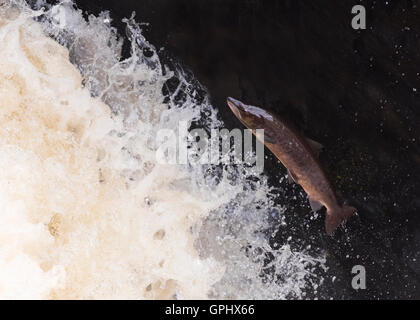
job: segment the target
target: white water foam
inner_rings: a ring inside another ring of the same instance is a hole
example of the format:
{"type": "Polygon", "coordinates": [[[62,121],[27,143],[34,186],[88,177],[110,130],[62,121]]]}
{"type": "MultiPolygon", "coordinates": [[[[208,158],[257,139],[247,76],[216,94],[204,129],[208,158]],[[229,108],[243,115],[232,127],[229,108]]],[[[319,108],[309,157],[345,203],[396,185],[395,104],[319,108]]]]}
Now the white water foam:
{"type": "Polygon", "coordinates": [[[252,167],[216,167],[197,165],[162,165],[155,161],[156,134],[159,129],[176,129],[180,121],[198,121],[207,128],[222,126],[207,98],[198,103],[195,88],[176,69],[173,73],[162,66],[155,50],[146,40],[132,18],[126,21],[132,53],[129,59],[121,59],[122,44],[107,13],[85,19],[70,1],[52,8],[39,1],[35,7],[47,9],[34,11],[22,1],[0,0],[0,251],[0,299],[29,298],[54,299],[171,299],[304,298],[306,288],[312,291],[322,282],[322,277],[315,275],[314,269],[324,265],[326,259],[291,249],[286,243],[275,251],[270,247],[265,232],[269,226],[269,216],[274,212],[281,224],[283,209],[274,205],[265,176],[254,177],[252,167]],[[162,90],[167,80],[174,77],[179,78],[178,90],[166,100],[162,90]],[[181,102],[173,98],[181,92],[184,98],[181,102]],[[153,55],[144,55],[143,48],[151,50],[153,55]]]}

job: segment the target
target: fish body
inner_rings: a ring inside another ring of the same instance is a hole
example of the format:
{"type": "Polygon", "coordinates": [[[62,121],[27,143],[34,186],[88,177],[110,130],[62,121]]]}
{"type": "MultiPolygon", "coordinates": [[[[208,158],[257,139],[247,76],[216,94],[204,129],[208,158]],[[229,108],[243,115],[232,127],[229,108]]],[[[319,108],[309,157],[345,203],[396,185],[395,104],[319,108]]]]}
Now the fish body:
{"type": "Polygon", "coordinates": [[[345,220],[355,212],[355,208],[345,205],[341,206],[338,202],[335,193],[318,160],[319,144],[302,136],[294,128],[278,118],[273,114],[258,107],[247,105],[238,100],[231,98],[227,98],[227,104],[235,115],[247,128],[251,129],[258,139],[263,142],[266,146],[281,162],[288,169],[288,173],[296,183],[300,184],[308,196],[312,209],[315,211],[319,210],[322,206],[326,207],[326,231],[330,236],[336,228],[345,220]],[[264,129],[264,137],[256,135],[256,129],[264,129]]]}

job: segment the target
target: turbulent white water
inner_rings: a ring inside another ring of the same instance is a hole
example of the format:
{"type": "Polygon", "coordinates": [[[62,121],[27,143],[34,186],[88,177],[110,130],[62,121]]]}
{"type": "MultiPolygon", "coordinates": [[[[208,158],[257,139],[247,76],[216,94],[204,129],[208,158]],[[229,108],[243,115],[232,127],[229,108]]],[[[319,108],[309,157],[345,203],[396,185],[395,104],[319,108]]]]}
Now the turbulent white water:
{"type": "Polygon", "coordinates": [[[206,128],[222,126],[214,110],[207,101],[197,103],[194,88],[177,72],[164,71],[156,53],[144,57],[142,48],[147,47],[154,52],[132,20],[127,20],[127,30],[132,44],[132,54],[129,59],[121,60],[122,45],[106,13],[86,19],[70,3],[33,12],[22,1],[0,0],[0,283],[0,299],[29,298],[53,299],[126,298],[132,299],[281,298],[302,298],[306,289],[313,291],[323,279],[313,274],[314,269],[324,264],[324,258],[292,251],[287,244],[275,250],[271,249],[263,231],[269,227],[268,216],[275,211],[281,223],[282,209],[274,207],[265,177],[251,180],[252,168],[191,165],[162,165],[155,160],[157,130],[167,128],[176,129],[180,121],[197,121],[206,113],[206,120],[201,122],[206,128]],[[180,103],[170,98],[165,100],[162,89],[166,81],[173,76],[178,77],[180,84],[176,93],[183,92],[185,99],[180,103]]]}

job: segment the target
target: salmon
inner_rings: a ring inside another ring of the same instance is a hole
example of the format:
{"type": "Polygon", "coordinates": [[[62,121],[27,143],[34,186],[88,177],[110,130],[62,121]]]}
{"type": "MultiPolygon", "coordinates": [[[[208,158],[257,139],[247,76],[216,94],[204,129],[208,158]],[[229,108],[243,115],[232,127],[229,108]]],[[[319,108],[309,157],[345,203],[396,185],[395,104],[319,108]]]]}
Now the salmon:
{"type": "Polygon", "coordinates": [[[234,114],[248,129],[252,130],[253,134],[273,153],[288,170],[288,176],[301,186],[308,196],[311,207],[313,211],[318,211],[324,206],[326,210],[325,228],[328,235],[331,235],[340,224],[356,212],[356,208],[346,205],[340,205],[337,200],[335,193],[321,165],[318,160],[318,155],[322,146],[318,143],[304,137],[296,130],[291,126],[272,113],[255,106],[247,105],[240,101],[233,98],[229,97],[226,102],[234,114]],[[263,136],[258,135],[256,129],[263,129],[263,136]]]}

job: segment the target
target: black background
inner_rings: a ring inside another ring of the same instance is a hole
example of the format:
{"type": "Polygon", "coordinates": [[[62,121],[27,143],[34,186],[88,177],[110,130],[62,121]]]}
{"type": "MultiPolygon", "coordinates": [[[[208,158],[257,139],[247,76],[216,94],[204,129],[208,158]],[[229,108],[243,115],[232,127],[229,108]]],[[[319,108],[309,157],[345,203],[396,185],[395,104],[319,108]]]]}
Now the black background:
{"type": "Polygon", "coordinates": [[[285,171],[275,158],[270,155],[265,164],[272,185],[279,186],[279,202],[287,205],[287,219],[292,227],[278,232],[274,241],[281,242],[293,235],[292,245],[300,248],[310,244],[327,250],[329,270],[325,281],[318,293],[319,298],[366,298],[371,299],[420,298],[420,145],[419,110],[420,78],[420,1],[414,0],[387,1],[323,0],[312,1],[298,0],[123,0],[89,1],[75,1],[79,7],[92,13],[108,9],[120,32],[124,33],[123,17],[129,17],[134,10],[137,21],[151,23],[143,28],[146,38],[158,48],[165,47],[160,53],[162,60],[169,64],[175,60],[190,68],[196,77],[207,89],[227,128],[243,127],[225,106],[226,97],[231,96],[275,112],[287,118],[308,136],[324,145],[321,161],[340,196],[358,208],[359,215],[353,218],[331,238],[326,236],[321,219],[311,222],[307,201],[300,193],[300,187],[278,183],[285,171]],[[357,31],[351,28],[351,8],[360,2],[367,8],[367,30],[357,31]],[[365,265],[367,272],[367,290],[351,290],[351,267],[357,264],[365,265]]]}

